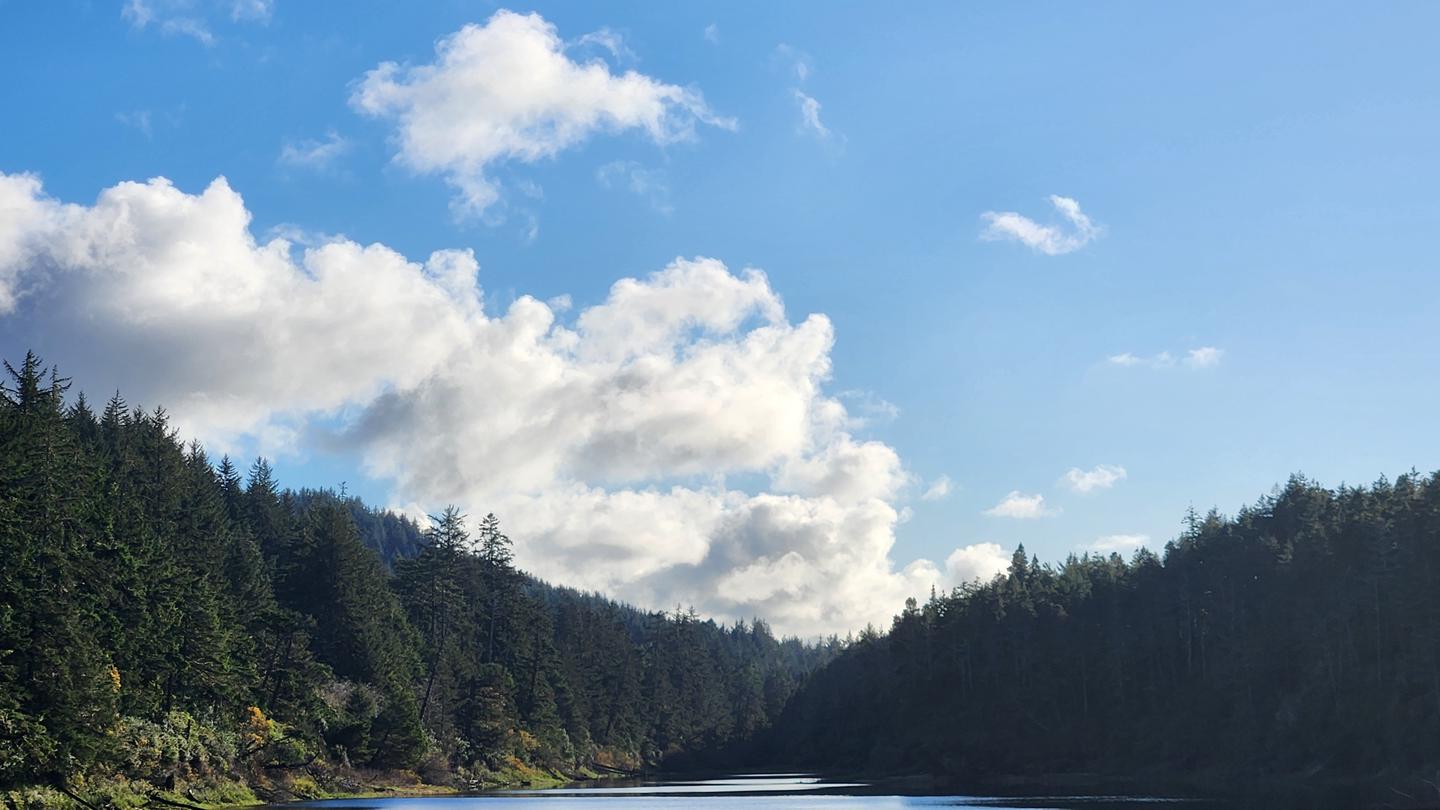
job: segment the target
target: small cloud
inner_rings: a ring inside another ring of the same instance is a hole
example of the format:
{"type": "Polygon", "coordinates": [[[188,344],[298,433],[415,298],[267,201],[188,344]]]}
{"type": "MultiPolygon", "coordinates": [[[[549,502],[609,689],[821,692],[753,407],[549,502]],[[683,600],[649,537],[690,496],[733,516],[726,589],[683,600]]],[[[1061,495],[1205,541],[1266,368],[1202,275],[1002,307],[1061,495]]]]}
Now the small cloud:
{"type": "Polygon", "coordinates": [[[1148,535],[1140,534],[1115,534],[1100,537],[1085,548],[1091,551],[1103,553],[1133,551],[1145,545],[1150,539],[1148,535]]]}
{"type": "Polygon", "coordinates": [[[623,36],[614,30],[607,28],[602,29],[584,34],[570,43],[570,47],[579,48],[590,46],[599,47],[609,52],[615,60],[625,62],[633,62],[638,61],[638,55],[625,44],[623,36]]]}
{"type": "Polygon", "coordinates": [[[231,20],[238,21],[250,20],[262,23],[268,23],[273,13],[274,0],[234,0],[231,7],[231,20]]]}
{"type": "Polygon", "coordinates": [[[837,396],[853,406],[858,411],[864,416],[852,420],[850,424],[856,428],[875,422],[890,422],[900,415],[900,408],[869,390],[857,389],[850,389],[839,392],[837,396]]]}
{"type": "Polygon", "coordinates": [[[1006,571],[1010,563],[1011,557],[999,544],[992,542],[983,542],[955,549],[946,559],[946,573],[949,584],[956,586],[975,581],[985,582],[1006,571]]]}
{"type": "Polygon", "coordinates": [[[1050,256],[1066,254],[1080,249],[1102,234],[1103,228],[1097,225],[1082,211],[1079,203],[1074,199],[1052,194],[1048,200],[1070,227],[1043,225],[1015,212],[985,212],[980,216],[987,224],[980,237],[987,241],[1018,241],[1036,251],[1050,256]]]}
{"type": "Polygon", "coordinates": [[[1187,350],[1183,358],[1178,360],[1170,351],[1162,351],[1150,357],[1142,357],[1129,352],[1109,356],[1105,359],[1108,364],[1124,367],[1143,366],[1154,369],[1165,369],[1181,365],[1193,369],[1211,368],[1219,365],[1224,354],[1224,350],[1215,347],[1208,346],[1187,350]]]}
{"type": "Polygon", "coordinates": [[[323,140],[308,139],[289,142],[283,145],[278,160],[283,165],[292,167],[318,170],[330,167],[334,162],[350,149],[350,141],[331,129],[323,140]]]}
{"type": "Polygon", "coordinates": [[[162,22],[159,28],[161,32],[167,35],[179,35],[191,37],[207,47],[213,47],[216,41],[214,36],[203,22],[194,18],[184,17],[168,19],[162,22]]]}
{"type": "Polygon", "coordinates": [[[1224,352],[1220,349],[1208,346],[1189,350],[1183,363],[1192,368],[1209,368],[1219,364],[1224,352]]]}
{"type": "Polygon", "coordinates": [[[121,124],[139,131],[147,140],[153,138],[152,115],[151,110],[137,110],[129,112],[116,113],[115,118],[121,124]]]}
{"type": "Polygon", "coordinates": [[[831,139],[834,133],[822,122],[820,117],[821,105],[819,101],[796,88],[792,91],[800,110],[803,130],[810,132],[823,142],[831,139]]]}
{"type": "Polygon", "coordinates": [[[1045,505],[1044,496],[1040,494],[1026,495],[1018,491],[1011,491],[1008,495],[992,508],[985,510],[984,514],[991,516],[1018,519],[1034,519],[1058,514],[1058,510],[1053,510],[1045,505]]]}
{"type": "Polygon", "coordinates": [[[655,210],[666,215],[673,213],[673,206],[670,201],[670,190],[667,177],[662,170],[648,169],[633,161],[616,160],[602,165],[596,172],[596,179],[602,187],[609,189],[623,189],[647,199],[655,210]]]}
{"type": "MultiPolygon", "coordinates": [[[[122,18],[128,21],[132,27],[138,30],[144,29],[154,24],[162,34],[188,36],[195,39],[207,47],[212,47],[215,43],[215,38],[203,21],[195,17],[180,15],[168,15],[157,9],[157,5],[149,0],[127,0],[121,11],[122,18]]],[[[161,2],[159,6],[170,6],[170,2],[161,2]]]]}
{"type": "Polygon", "coordinates": [[[921,500],[926,501],[938,501],[947,498],[951,493],[953,485],[952,481],[948,475],[943,474],[935,479],[921,496],[921,500]]]}
{"type": "Polygon", "coordinates": [[[1073,491],[1079,493],[1087,493],[1097,490],[1112,488],[1118,482],[1127,478],[1127,472],[1123,467],[1112,465],[1099,465],[1087,471],[1079,468],[1071,468],[1062,477],[1062,482],[1073,491]]]}
{"type": "Polygon", "coordinates": [[[716,45],[720,44],[720,35],[718,25],[714,23],[710,23],[703,29],[702,36],[706,41],[716,45]]]}
{"type": "MultiPolygon", "coordinates": [[[[456,190],[451,207],[458,219],[481,218],[501,200],[501,186],[494,173],[504,165],[546,162],[588,141],[595,135],[637,131],[661,146],[694,139],[701,125],[734,131],[739,123],[712,112],[697,89],[671,84],[633,70],[615,71],[601,59],[576,58],[556,27],[539,15],[499,10],[482,24],[468,24],[436,40],[433,62],[425,63],[382,61],[351,85],[350,104],[358,113],[393,124],[392,142],[398,147],[396,162],[417,173],[440,175],[456,190]]],[[[613,33],[600,32],[578,40],[621,48],[613,33]]]]}
{"type": "Polygon", "coordinates": [[[775,56],[788,72],[792,73],[796,80],[801,83],[807,80],[813,69],[813,59],[809,54],[782,42],[776,47],[775,56]]]}

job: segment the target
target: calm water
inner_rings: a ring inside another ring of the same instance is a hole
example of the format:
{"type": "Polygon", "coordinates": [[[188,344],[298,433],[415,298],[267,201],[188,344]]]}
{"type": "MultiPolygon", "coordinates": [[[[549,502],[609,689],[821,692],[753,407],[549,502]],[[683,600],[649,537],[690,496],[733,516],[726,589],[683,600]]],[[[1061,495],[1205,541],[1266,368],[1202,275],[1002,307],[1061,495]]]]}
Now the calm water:
{"type": "Polygon", "coordinates": [[[993,797],[954,795],[893,795],[882,786],[859,782],[830,781],[804,774],[744,774],[724,778],[683,781],[629,783],[613,786],[582,786],[552,789],[501,791],[464,796],[411,798],[358,799],[311,802],[308,806],[333,810],[629,810],[855,810],[906,810],[984,808],[1052,808],[1056,810],[1141,810],[1148,808],[1229,810],[1229,805],[1154,797],[1076,796],[993,797]]]}

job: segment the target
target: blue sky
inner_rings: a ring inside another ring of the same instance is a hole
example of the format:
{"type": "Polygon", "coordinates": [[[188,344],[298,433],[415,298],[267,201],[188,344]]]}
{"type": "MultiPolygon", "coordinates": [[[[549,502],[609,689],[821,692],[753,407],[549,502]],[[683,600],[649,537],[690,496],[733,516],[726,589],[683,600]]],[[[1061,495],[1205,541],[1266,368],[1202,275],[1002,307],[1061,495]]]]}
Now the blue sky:
{"type": "MultiPolygon", "coordinates": [[[[896,512],[886,556],[896,571],[923,557],[942,571],[953,549],[989,542],[1055,559],[1115,536],[1148,536],[1154,548],[1175,534],[1187,505],[1233,511],[1297,470],[1331,485],[1437,466],[1440,438],[1430,412],[1440,389],[1434,235],[1440,216],[1440,61],[1433,57],[1440,6],[1417,4],[910,3],[898,8],[858,4],[508,4],[551,25],[574,65],[597,60],[704,100],[671,116],[694,134],[660,138],[638,126],[596,127],[539,160],[493,159],[481,172],[499,196],[481,212],[459,210],[445,169],[427,171],[403,160],[397,114],[367,112],[354,100],[370,70],[391,61],[402,71],[436,62],[436,40],[491,20],[501,6],[468,2],[0,2],[0,58],[12,79],[0,87],[0,173],[38,175],[47,199],[88,206],[116,183],[162,177],[195,196],[221,175],[242,199],[256,240],[283,234],[321,244],[329,234],[386,246],[416,262],[439,249],[472,249],[487,313],[497,317],[522,297],[572,300],[561,322],[605,301],[618,278],[645,278],[680,257],[715,257],[733,273],[761,267],[791,326],[818,312],[834,327],[824,394],[848,410],[847,440],[891,447],[909,481],[879,498],[896,512]],[[1075,200],[1096,231],[1056,256],[987,232],[986,212],[1011,212],[1075,236],[1050,195],[1075,200]],[[1062,481],[1067,469],[1124,468],[1125,477],[1082,494],[1062,481]],[[1043,516],[1022,519],[985,514],[1012,493],[1044,496],[1043,516]],[[943,475],[953,482],[947,497],[921,497],[943,475]]],[[[286,484],[347,485],[376,502],[432,510],[437,499],[496,490],[426,485],[405,464],[344,431],[375,413],[375,390],[404,391],[420,383],[396,371],[365,391],[289,410],[279,468],[286,484]]],[[[796,632],[845,629],[879,609],[790,614],[783,597],[809,594],[781,547],[764,546],[764,571],[737,562],[701,584],[693,558],[682,556],[594,582],[641,602],[688,599],[721,614],[776,610],[796,632]],[[766,574],[789,584],[743,597],[733,582],[766,574]]],[[[120,340],[140,354],[121,364],[45,325],[44,303],[84,294],[28,282],[0,324],[6,357],[34,346],[93,391],[120,385],[142,402],[166,392],[206,395],[213,373],[148,385],[171,356],[132,330],[120,340]]],[[[634,477],[628,490],[705,489],[703,473],[672,463],[634,477]]],[[[770,462],[732,465],[724,489],[788,491],[770,462]]],[[[216,444],[246,455],[274,445],[267,426],[230,429],[216,444]]],[[[606,473],[571,467],[558,480],[599,486],[606,473]]],[[[40,259],[11,259],[14,278],[37,279],[40,259]]],[[[242,376],[255,357],[214,358],[242,376]]]]}

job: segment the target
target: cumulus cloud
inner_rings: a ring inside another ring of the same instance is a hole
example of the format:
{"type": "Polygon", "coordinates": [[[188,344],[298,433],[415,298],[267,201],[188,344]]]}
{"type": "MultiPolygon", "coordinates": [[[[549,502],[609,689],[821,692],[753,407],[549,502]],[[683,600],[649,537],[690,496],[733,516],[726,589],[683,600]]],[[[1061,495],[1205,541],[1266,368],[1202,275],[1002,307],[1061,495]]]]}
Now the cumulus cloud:
{"type": "Polygon", "coordinates": [[[946,561],[946,570],[947,580],[950,585],[955,586],[977,581],[985,582],[1006,571],[1010,563],[1010,555],[998,544],[991,542],[984,542],[964,547],[958,548],[949,555],[946,561]]]}
{"type": "Polygon", "coordinates": [[[398,161],[416,172],[441,175],[457,192],[454,209],[462,215],[479,215],[501,197],[493,169],[508,162],[531,163],[555,156],[597,133],[639,130],[660,145],[693,138],[698,123],[734,129],[735,121],[713,114],[698,90],[669,84],[631,70],[616,75],[602,59],[580,62],[571,58],[555,27],[536,14],[522,15],[502,9],[482,25],[469,24],[438,41],[432,63],[411,66],[386,61],[364,75],[355,86],[349,102],[359,113],[394,122],[398,161]]]}
{"type": "Polygon", "coordinates": [[[892,447],[855,436],[844,403],[826,392],[834,334],[823,314],[792,319],[763,271],[732,270],[713,258],[679,259],[645,277],[621,279],[598,304],[574,308],[521,295],[501,311],[488,312],[475,258],[469,251],[440,250],[417,262],[383,245],[310,235],[303,246],[280,236],[257,240],[244,202],[222,177],[194,195],[160,179],[105,188],[93,204],[69,204],[47,197],[35,176],[0,174],[0,337],[5,345],[33,347],[96,392],[122,387],[133,404],[165,404],[183,435],[196,435],[217,450],[236,440],[309,451],[336,446],[359,455],[368,473],[389,483],[396,506],[431,510],[453,502],[472,514],[499,513],[516,539],[520,564],[543,577],[656,607],[689,604],[724,619],[763,615],[786,633],[840,632],[888,618],[904,600],[971,568],[892,560],[898,499],[911,479],[892,447]]]}
{"type": "Polygon", "coordinates": [[[980,237],[988,241],[1017,241],[1044,255],[1060,255],[1079,250],[1099,236],[1103,229],[1097,225],[1084,213],[1075,199],[1052,194],[1048,200],[1069,226],[1040,224],[1016,212],[985,212],[980,217],[987,224],[980,237]]]}
{"type": "Polygon", "coordinates": [[[711,23],[706,25],[702,32],[702,37],[709,43],[718,45],[720,42],[720,31],[717,23],[711,23]]]}
{"type": "Polygon", "coordinates": [[[931,482],[920,498],[925,501],[936,501],[945,499],[950,495],[953,487],[953,483],[949,476],[943,474],[931,482]]]}
{"type": "Polygon", "coordinates": [[[1026,495],[1018,491],[1011,491],[1007,496],[994,506],[985,511],[986,515],[1016,519],[1032,519],[1054,515],[1057,511],[1046,506],[1044,496],[1040,494],[1026,495]]]}
{"type": "Polygon", "coordinates": [[[313,169],[323,169],[331,166],[350,149],[350,141],[331,129],[322,140],[308,139],[287,142],[283,145],[278,160],[283,165],[291,167],[313,169]]]}
{"type": "Polygon", "coordinates": [[[1127,477],[1127,472],[1123,467],[1112,465],[1099,465],[1089,470],[1083,470],[1079,468],[1071,468],[1062,477],[1062,482],[1071,490],[1078,493],[1087,493],[1097,490],[1108,489],[1127,477]]]}
{"type": "Polygon", "coordinates": [[[1085,548],[1091,551],[1103,553],[1120,552],[1131,552],[1145,545],[1150,539],[1148,535],[1140,534],[1117,534],[1099,537],[1085,548]]]}

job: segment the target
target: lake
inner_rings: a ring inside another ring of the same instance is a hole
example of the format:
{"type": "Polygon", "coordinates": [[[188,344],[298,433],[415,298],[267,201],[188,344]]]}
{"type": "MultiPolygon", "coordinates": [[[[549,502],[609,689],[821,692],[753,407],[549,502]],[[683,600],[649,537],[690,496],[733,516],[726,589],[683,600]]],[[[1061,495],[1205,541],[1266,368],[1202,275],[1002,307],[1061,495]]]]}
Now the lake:
{"type": "Polygon", "coordinates": [[[459,796],[403,798],[348,799],[310,802],[305,805],[328,810],[619,810],[626,807],[641,810],[900,810],[932,808],[1050,808],[1054,810],[1138,810],[1186,806],[1231,810],[1235,805],[1175,798],[1055,795],[1015,797],[955,795],[898,795],[878,784],[829,780],[805,774],[744,774],[711,779],[633,782],[548,789],[500,791],[459,796]]]}

